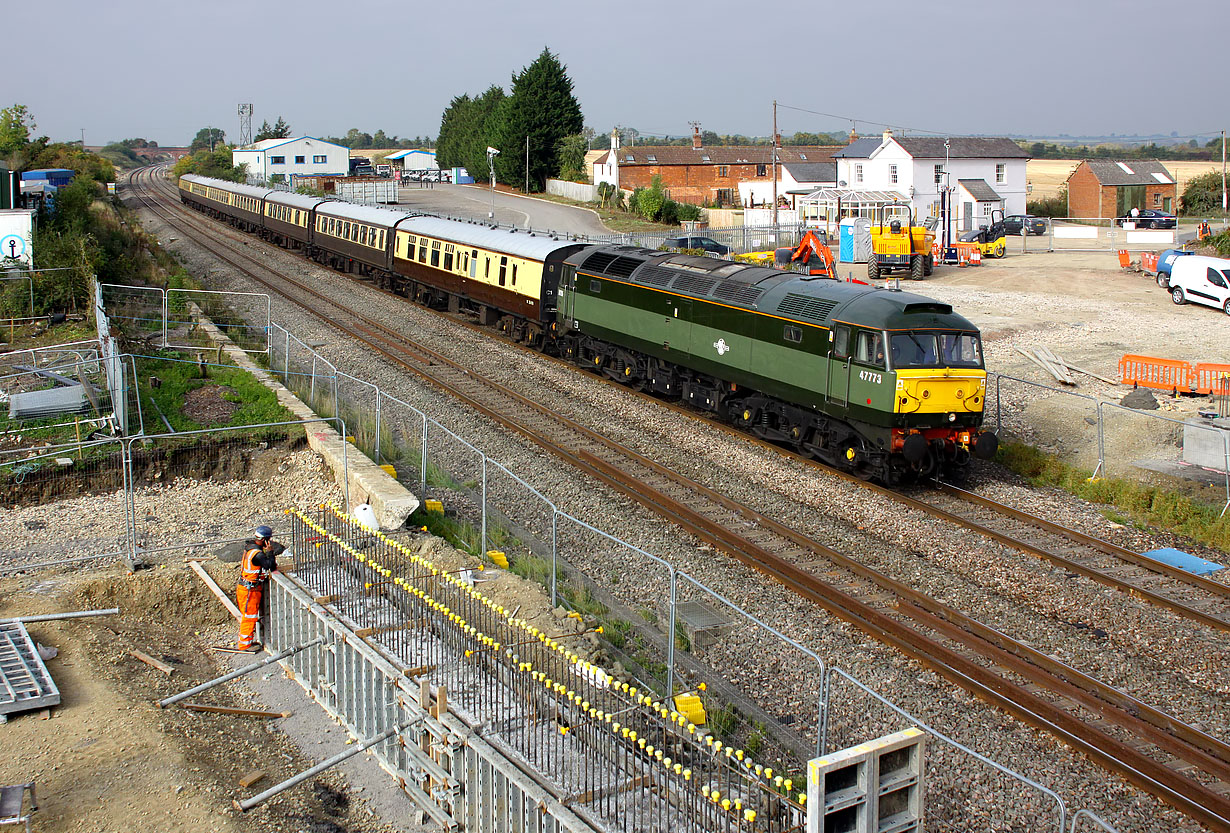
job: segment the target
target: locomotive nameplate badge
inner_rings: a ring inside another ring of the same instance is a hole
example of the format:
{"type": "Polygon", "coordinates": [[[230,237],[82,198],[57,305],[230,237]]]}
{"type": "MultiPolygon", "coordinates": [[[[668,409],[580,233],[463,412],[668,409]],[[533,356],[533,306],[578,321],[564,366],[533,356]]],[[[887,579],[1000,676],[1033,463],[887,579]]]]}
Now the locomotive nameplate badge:
{"type": "Polygon", "coordinates": [[[877,384],[882,384],[882,375],[883,374],[871,371],[860,371],[859,376],[860,380],[864,381],[873,382],[877,384]]]}
{"type": "Polygon", "coordinates": [[[733,348],[725,342],[724,338],[718,338],[720,339],[713,344],[719,356],[723,356],[733,348]]]}

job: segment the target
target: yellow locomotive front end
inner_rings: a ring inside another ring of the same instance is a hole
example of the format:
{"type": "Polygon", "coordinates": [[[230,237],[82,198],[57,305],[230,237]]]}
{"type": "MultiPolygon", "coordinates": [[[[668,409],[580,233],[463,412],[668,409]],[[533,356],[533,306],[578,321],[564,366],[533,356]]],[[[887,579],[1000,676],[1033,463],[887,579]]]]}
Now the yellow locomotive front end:
{"type": "Polygon", "coordinates": [[[984,459],[993,456],[998,444],[993,434],[981,431],[986,399],[987,380],[982,358],[980,340],[976,333],[923,331],[890,334],[890,360],[895,379],[893,447],[913,463],[922,461],[929,455],[967,457],[971,452],[984,459]]]}

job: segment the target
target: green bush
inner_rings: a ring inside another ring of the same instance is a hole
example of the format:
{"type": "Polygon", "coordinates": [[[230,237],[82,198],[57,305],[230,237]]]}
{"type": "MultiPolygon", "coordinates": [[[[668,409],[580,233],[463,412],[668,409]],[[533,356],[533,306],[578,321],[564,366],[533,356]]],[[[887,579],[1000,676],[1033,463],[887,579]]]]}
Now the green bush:
{"type": "Polygon", "coordinates": [[[1211,171],[1195,177],[1187,182],[1180,200],[1180,212],[1187,216],[1222,215],[1222,181],[1221,172],[1211,171]]]}
{"type": "Polygon", "coordinates": [[[1027,202],[1026,212],[1031,215],[1046,217],[1068,217],[1068,191],[1065,187],[1056,196],[1027,202]]]}

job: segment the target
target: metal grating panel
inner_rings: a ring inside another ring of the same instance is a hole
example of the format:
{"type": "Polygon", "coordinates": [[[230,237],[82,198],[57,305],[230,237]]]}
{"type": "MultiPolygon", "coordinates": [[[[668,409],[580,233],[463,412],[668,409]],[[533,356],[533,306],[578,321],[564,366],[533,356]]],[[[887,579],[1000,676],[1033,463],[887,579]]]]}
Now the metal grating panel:
{"type": "Polygon", "coordinates": [[[750,306],[763,294],[763,288],[746,284],[741,282],[728,280],[721,283],[715,288],[712,294],[716,297],[750,306]]]}
{"type": "Polygon", "coordinates": [[[56,705],[60,702],[60,694],[35,646],[22,623],[0,623],[0,715],[56,705]]]}
{"type": "Polygon", "coordinates": [[[606,274],[618,277],[629,277],[644,261],[633,258],[621,256],[615,259],[605,270],[606,274]]]}
{"type": "Polygon", "coordinates": [[[708,277],[704,277],[690,274],[682,274],[675,279],[672,288],[679,291],[697,295],[707,295],[717,282],[708,277]]]}
{"type": "Polygon", "coordinates": [[[792,315],[802,319],[824,322],[836,305],[836,301],[791,293],[786,295],[779,305],[778,312],[785,315],[792,315]]]}
{"type": "Polygon", "coordinates": [[[642,284],[665,287],[673,280],[677,273],[661,267],[655,266],[645,266],[637,276],[637,281],[642,284]]]}

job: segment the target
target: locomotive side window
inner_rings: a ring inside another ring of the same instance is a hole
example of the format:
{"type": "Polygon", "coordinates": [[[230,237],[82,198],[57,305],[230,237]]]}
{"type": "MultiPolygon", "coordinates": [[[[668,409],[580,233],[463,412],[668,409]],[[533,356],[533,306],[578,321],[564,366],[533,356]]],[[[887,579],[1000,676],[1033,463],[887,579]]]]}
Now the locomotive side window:
{"type": "Polygon", "coordinates": [[[800,327],[785,325],[783,333],[783,339],[788,342],[797,343],[802,343],[803,332],[800,327]]]}
{"type": "Polygon", "coordinates": [[[855,358],[859,363],[884,367],[884,350],[882,337],[879,332],[860,331],[856,333],[855,349],[855,358]]]}
{"type": "Polygon", "coordinates": [[[601,281],[597,280],[590,280],[590,289],[591,293],[596,294],[600,294],[602,287],[601,281]]]}

